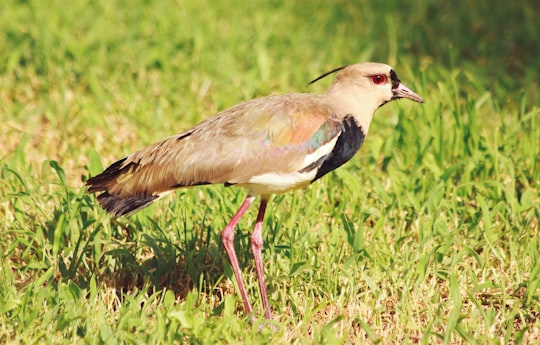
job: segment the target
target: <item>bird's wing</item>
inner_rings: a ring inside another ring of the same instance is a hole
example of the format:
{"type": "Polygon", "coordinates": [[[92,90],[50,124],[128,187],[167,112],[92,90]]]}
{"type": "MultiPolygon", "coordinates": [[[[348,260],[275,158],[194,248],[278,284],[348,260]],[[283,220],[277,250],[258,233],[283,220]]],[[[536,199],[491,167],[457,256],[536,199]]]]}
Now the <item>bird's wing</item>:
{"type": "Polygon", "coordinates": [[[297,95],[301,99],[293,99],[276,96],[259,99],[238,105],[214,116],[186,131],[145,148],[113,164],[101,174],[87,181],[89,192],[103,191],[121,198],[137,195],[156,195],[178,187],[217,183],[234,184],[248,184],[251,178],[269,173],[287,175],[314,165],[331,149],[341,131],[340,123],[333,115],[329,106],[305,95],[297,95]]]}

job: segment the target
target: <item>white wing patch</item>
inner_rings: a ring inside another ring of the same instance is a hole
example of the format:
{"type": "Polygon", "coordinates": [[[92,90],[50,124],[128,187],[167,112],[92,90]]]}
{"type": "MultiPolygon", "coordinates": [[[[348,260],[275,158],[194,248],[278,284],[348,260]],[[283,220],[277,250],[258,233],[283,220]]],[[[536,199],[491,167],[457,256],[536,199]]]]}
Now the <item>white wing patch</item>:
{"type": "Polygon", "coordinates": [[[329,154],[334,148],[339,136],[339,135],[333,139],[320,147],[313,152],[307,155],[304,160],[302,166],[299,170],[312,164],[317,161],[322,157],[329,154]]]}

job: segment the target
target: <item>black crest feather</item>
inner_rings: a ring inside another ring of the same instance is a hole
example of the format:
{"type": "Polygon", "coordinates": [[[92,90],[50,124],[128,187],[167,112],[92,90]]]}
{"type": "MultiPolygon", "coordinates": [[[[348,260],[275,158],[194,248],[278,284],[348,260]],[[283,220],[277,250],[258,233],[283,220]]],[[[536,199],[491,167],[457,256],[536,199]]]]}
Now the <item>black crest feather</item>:
{"type": "Polygon", "coordinates": [[[334,69],[330,71],[325,73],[322,75],[311,81],[310,81],[308,85],[310,85],[325,77],[329,75],[338,72],[348,66],[346,65],[334,69]]]}

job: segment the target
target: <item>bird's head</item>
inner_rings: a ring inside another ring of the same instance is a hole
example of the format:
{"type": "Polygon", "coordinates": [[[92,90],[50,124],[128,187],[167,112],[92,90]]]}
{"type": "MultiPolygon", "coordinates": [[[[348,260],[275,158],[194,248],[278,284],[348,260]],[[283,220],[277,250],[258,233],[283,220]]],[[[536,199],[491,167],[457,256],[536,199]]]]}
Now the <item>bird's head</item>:
{"type": "Polygon", "coordinates": [[[333,70],[312,81],[312,83],[330,74],[337,72],[336,79],[327,92],[328,96],[336,106],[342,109],[343,115],[352,114],[360,124],[367,128],[375,111],[383,105],[393,100],[404,98],[420,103],[424,102],[423,98],[411,90],[402,83],[393,68],[385,64],[368,62],[345,66],[333,70]]]}

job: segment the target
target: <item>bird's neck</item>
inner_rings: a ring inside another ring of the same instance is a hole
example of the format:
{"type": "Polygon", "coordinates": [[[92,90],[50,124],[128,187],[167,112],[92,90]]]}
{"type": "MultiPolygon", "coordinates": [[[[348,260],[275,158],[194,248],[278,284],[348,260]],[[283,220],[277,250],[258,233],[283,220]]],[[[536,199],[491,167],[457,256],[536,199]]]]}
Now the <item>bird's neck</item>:
{"type": "Polygon", "coordinates": [[[348,91],[339,92],[338,90],[330,90],[327,94],[329,98],[334,104],[334,108],[339,112],[335,114],[341,118],[351,115],[353,116],[356,123],[362,130],[364,134],[367,134],[374,114],[378,107],[373,101],[367,97],[363,98],[358,93],[354,94],[348,91]]]}

